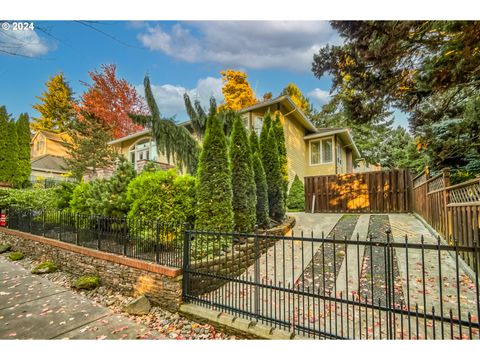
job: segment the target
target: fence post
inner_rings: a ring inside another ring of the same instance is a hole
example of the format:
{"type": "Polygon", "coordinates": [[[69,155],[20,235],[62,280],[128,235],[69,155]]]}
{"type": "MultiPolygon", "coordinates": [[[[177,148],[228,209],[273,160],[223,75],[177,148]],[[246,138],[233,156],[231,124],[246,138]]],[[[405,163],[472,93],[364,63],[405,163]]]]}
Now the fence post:
{"type": "Polygon", "coordinates": [[[387,265],[386,263],[387,271],[386,286],[387,294],[386,298],[388,319],[387,326],[387,335],[389,340],[393,339],[393,328],[392,313],[393,315],[392,306],[392,296],[394,289],[394,284],[393,279],[394,281],[393,262],[394,261],[393,254],[393,249],[391,245],[391,239],[390,237],[391,233],[391,229],[386,229],[387,244],[385,250],[387,253],[386,260],[387,258],[387,265]]]}
{"type": "Polygon", "coordinates": [[[182,270],[183,268],[182,289],[182,297],[184,302],[186,302],[188,294],[189,286],[189,276],[190,254],[190,233],[188,223],[184,223],[184,227],[183,256],[183,263],[182,270]]]}
{"type": "Polygon", "coordinates": [[[29,231],[27,232],[32,233],[32,225],[33,211],[31,208],[28,213],[29,215],[29,231]]]}
{"type": "Polygon", "coordinates": [[[46,219],[46,209],[42,209],[42,236],[45,237],[46,233],[45,227],[46,219]]]}
{"type": "Polygon", "coordinates": [[[159,258],[160,252],[160,248],[159,250],[160,244],[160,224],[158,220],[156,220],[156,234],[155,253],[155,262],[158,264],[160,260],[159,258]]]}
{"type": "Polygon", "coordinates": [[[59,227],[59,240],[62,241],[62,210],[60,210],[59,219],[60,226],[59,227]]]}
{"type": "Polygon", "coordinates": [[[259,284],[260,280],[259,267],[260,266],[259,261],[259,246],[258,229],[258,225],[255,225],[254,232],[255,235],[254,240],[255,261],[254,264],[254,281],[255,285],[254,302],[254,312],[256,316],[258,321],[260,310],[260,293],[259,284]]]}
{"type": "Polygon", "coordinates": [[[104,221],[103,221],[105,218],[101,216],[97,216],[98,231],[97,232],[97,250],[100,250],[101,246],[100,242],[102,227],[104,223],[104,221]]]}
{"type": "Polygon", "coordinates": [[[76,245],[79,245],[79,215],[77,212],[75,215],[75,241],[76,245]]]}
{"type": "Polygon", "coordinates": [[[127,256],[127,245],[128,227],[128,220],[125,216],[124,220],[123,233],[124,233],[123,240],[123,255],[126,256],[127,256]]]}
{"type": "Polygon", "coordinates": [[[446,167],[443,171],[444,187],[443,191],[444,211],[445,212],[444,217],[444,234],[443,234],[448,244],[450,242],[449,218],[448,212],[449,194],[447,189],[446,188],[450,186],[450,169],[446,167]]]}

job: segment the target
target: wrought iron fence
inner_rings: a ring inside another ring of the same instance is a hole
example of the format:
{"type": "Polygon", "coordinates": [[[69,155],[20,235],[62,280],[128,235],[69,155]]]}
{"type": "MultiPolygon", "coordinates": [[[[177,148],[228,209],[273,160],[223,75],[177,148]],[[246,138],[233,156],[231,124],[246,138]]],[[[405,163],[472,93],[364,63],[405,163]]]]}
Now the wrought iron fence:
{"type": "Polygon", "coordinates": [[[181,268],[183,257],[183,238],[184,224],[172,223],[166,223],[141,219],[120,218],[81,214],[68,211],[52,210],[40,210],[9,208],[7,214],[7,219],[8,228],[46,237],[81,246],[129,257],[154,262],[161,265],[181,268]]]}
{"type": "Polygon", "coordinates": [[[224,233],[208,232],[187,229],[184,252],[184,300],[313,338],[358,339],[480,339],[480,318],[478,266],[480,249],[477,242],[473,246],[447,245],[440,239],[395,237],[388,231],[383,239],[340,239],[297,235],[277,237],[258,234],[224,233]],[[459,256],[460,252],[470,252],[475,266],[470,269],[459,256]]]}

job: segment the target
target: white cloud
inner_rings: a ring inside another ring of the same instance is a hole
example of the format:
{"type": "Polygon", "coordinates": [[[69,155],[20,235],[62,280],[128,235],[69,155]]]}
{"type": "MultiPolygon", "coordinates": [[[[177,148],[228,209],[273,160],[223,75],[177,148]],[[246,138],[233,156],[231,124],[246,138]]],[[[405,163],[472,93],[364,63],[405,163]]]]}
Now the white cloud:
{"type": "MultiPolygon", "coordinates": [[[[214,96],[218,104],[223,101],[223,96],[221,90],[222,86],[222,82],[221,78],[208,77],[198,80],[195,88],[189,89],[179,85],[165,84],[158,85],[152,84],[152,91],[157,102],[160,111],[163,116],[168,117],[175,116],[176,120],[180,122],[188,119],[186,114],[183,96],[188,93],[192,101],[198,99],[205,108],[208,108],[209,101],[211,96],[214,96]]],[[[137,85],[136,88],[140,95],[144,96],[144,90],[143,85],[137,85]]]]}
{"type": "Polygon", "coordinates": [[[0,50],[4,53],[34,57],[40,56],[45,54],[51,49],[45,40],[39,37],[37,33],[33,30],[0,30],[0,50]]]}
{"type": "Polygon", "coordinates": [[[177,59],[192,63],[203,62],[214,62],[226,67],[244,67],[256,69],[275,68],[283,68],[302,71],[310,71],[314,53],[327,43],[340,43],[339,36],[326,21],[206,21],[202,22],[192,22],[185,24],[176,24],[169,30],[165,30],[161,25],[151,26],[137,36],[143,45],[153,51],[158,51],[177,59]]]}
{"type": "Polygon", "coordinates": [[[330,98],[330,94],[329,91],[326,91],[319,88],[315,88],[315,89],[309,92],[308,96],[312,98],[321,106],[329,102],[330,98]]]}

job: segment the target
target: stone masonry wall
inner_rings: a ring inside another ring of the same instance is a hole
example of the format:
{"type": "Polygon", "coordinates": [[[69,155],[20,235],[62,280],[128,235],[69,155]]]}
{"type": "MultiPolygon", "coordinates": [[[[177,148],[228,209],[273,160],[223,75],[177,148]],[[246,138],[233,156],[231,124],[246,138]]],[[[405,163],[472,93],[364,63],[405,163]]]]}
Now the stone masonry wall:
{"type": "Polygon", "coordinates": [[[22,252],[31,257],[40,261],[51,260],[62,270],[79,276],[88,275],[94,275],[99,277],[103,285],[110,287],[121,293],[134,296],[144,294],[154,303],[171,311],[175,311],[180,307],[182,296],[182,282],[181,269],[170,268],[143,261],[98,251],[30,234],[4,228],[0,228],[0,243],[10,243],[14,249],[22,252]]]}
{"type": "Polygon", "coordinates": [[[189,273],[189,294],[200,295],[212,291],[222,286],[232,278],[239,276],[245,272],[247,268],[254,264],[256,258],[262,256],[272,246],[284,235],[294,227],[295,221],[294,217],[289,217],[282,225],[259,234],[278,236],[278,238],[273,238],[258,237],[258,248],[256,248],[255,242],[255,238],[251,238],[243,239],[244,243],[235,245],[227,252],[221,255],[213,256],[198,260],[191,259],[189,273]]]}

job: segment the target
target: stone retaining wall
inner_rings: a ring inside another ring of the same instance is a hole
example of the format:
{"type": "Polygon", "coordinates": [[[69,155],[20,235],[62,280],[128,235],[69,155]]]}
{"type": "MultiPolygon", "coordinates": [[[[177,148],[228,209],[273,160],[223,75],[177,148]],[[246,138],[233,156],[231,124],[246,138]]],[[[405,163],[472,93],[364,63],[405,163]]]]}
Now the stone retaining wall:
{"type": "Polygon", "coordinates": [[[247,268],[254,264],[256,258],[261,256],[267,252],[270,247],[280,240],[282,236],[289,232],[295,224],[295,219],[289,216],[284,223],[277,227],[270,229],[265,232],[259,233],[261,235],[269,235],[278,236],[278,238],[271,237],[267,238],[261,236],[257,238],[258,244],[257,248],[254,237],[242,239],[244,243],[235,245],[222,255],[212,256],[197,261],[191,260],[189,270],[189,294],[199,295],[210,292],[222,286],[233,278],[239,276],[245,272],[247,268]],[[216,275],[221,277],[213,277],[216,275]]]}
{"type": "Polygon", "coordinates": [[[13,249],[20,251],[33,258],[42,261],[51,260],[62,270],[79,276],[88,275],[94,275],[99,277],[104,285],[126,295],[137,295],[144,294],[154,303],[171,311],[175,311],[180,307],[182,296],[182,282],[181,269],[170,268],[147,262],[107,253],[62,242],[55,240],[4,228],[0,228],[0,243],[7,243],[12,245],[13,249]]]}

